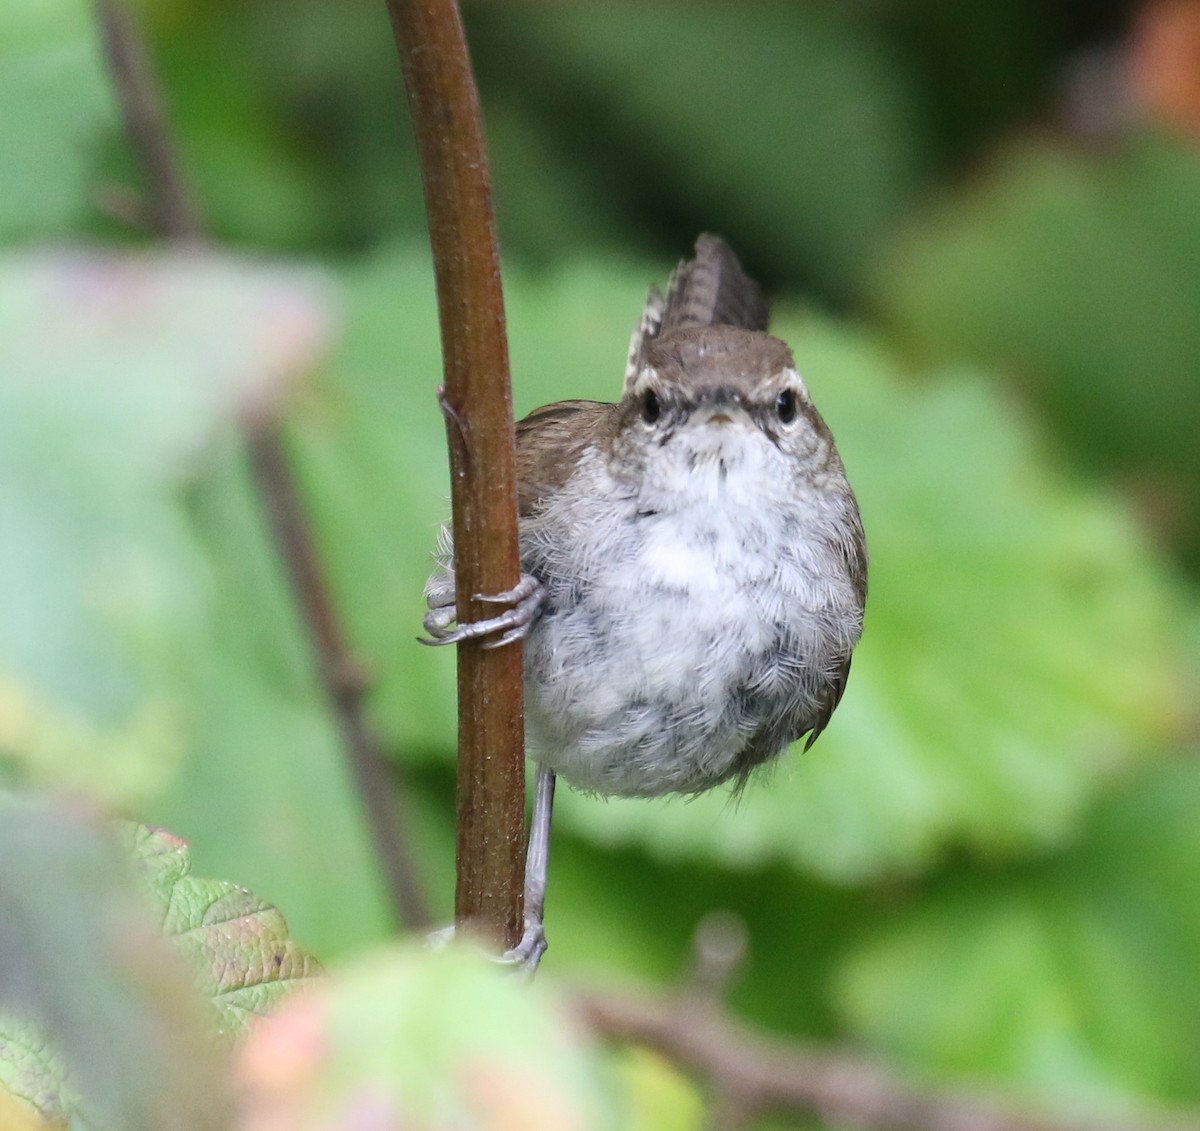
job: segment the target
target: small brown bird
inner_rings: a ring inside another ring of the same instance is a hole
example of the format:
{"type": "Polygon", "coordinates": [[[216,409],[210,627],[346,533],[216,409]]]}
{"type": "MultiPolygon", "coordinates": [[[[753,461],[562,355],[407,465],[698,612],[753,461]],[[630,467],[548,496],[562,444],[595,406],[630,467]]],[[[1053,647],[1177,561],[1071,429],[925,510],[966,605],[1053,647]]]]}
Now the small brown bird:
{"type": "Polygon", "coordinates": [[[568,400],[537,409],[516,426],[522,581],[505,612],[487,621],[457,626],[451,546],[444,531],[440,567],[426,586],[428,642],[442,644],[498,633],[493,647],[524,637],[527,752],[540,767],[527,878],[526,937],[512,957],[533,968],[546,946],[541,922],[554,776],[599,795],[695,794],[726,782],[742,784],[754,769],[806,734],[811,746],[840,702],[862,627],[867,585],[867,552],[858,507],[834,443],[784,342],[767,334],[768,306],[724,240],[707,234],[674,273],[665,299],[653,290],[632,342],[622,398],[617,404],[568,400]]]}

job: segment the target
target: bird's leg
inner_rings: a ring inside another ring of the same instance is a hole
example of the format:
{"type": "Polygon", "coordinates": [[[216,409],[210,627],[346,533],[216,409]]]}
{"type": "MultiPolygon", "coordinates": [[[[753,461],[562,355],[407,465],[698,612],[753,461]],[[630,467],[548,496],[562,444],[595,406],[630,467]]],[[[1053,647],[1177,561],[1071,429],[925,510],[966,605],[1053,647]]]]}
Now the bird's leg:
{"type": "MultiPolygon", "coordinates": [[[[532,978],[547,947],[544,925],[544,912],[553,803],[556,779],[552,771],[539,767],[537,772],[534,807],[527,844],[524,887],[524,924],[522,937],[517,945],[495,958],[497,962],[519,971],[527,977],[532,978]]],[[[439,950],[449,944],[455,936],[454,925],[431,933],[427,938],[427,944],[439,950]]]]}
{"type": "Polygon", "coordinates": [[[537,773],[533,814],[531,820],[526,857],[524,891],[524,929],[522,938],[516,946],[504,954],[503,961],[519,966],[532,977],[547,947],[544,925],[544,913],[553,804],[556,779],[552,771],[539,766],[537,773]]]}

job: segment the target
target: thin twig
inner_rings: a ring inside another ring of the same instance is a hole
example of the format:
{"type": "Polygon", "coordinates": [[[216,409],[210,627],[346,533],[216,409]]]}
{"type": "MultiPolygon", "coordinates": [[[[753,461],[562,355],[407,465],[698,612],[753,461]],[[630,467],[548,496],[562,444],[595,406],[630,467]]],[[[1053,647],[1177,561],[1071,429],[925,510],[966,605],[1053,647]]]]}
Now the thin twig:
{"type": "Polygon", "coordinates": [[[127,136],[133,149],[141,161],[150,190],[150,229],[160,235],[178,241],[200,241],[204,239],[204,223],[177,159],[158,86],[150,65],[148,50],[132,16],[123,0],[97,0],[100,29],[127,136]]]}
{"type": "MultiPolygon", "coordinates": [[[[512,404],[489,170],[478,96],[459,13],[454,0],[388,0],[420,155],[438,294],[451,470],[457,606],[460,623],[491,616],[475,596],[509,591],[519,580],[512,404]]],[[[524,832],[524,785],[522,655],[520,643],[486,651],[478,641],[458,644],[459,739],[456,924],[511,948],[521,935],[524,832]]]]}
{"type": "MultiPolygon", "coordinates": [[[[390,767],[364,710],[365,681],[360,667],[351,655],[321,567],[320,559],[277,425],[261,421],[248,426],[247,439],[255,480],[314,652],[318,675],[339,727],[342,742],[362,799],[377,855],[398,921],[413,930],[428,926],[429,914],[407,832],[403,791],[396,770],[390,767]]],[[[142,166],[147,184],[152,232],[174,242],[206,243],[205,225],[178,160],[144,41],[122,0],[96,0],[103,38],[129,141],[142,166]]]]}
{"type": "Polygon", "coordinates": [[[653,1048],[715,1089],[740,1112],[789,1112],[838,1126],[848,1125],[873,1131],[1200,1131],[1200,1114],[1143,1117],[1103,1115],[1069,1116],[1023,1111],[991,1095],[965,1091],[924,1088],[906,1080],[877,1061],[815,1045],[766,1037],[735,1021],[715,1005],[668,998],[650,992],[626,993],[586,989],[577,991],[573,1001],[588,1027],[605,1038],[637,1043],[653,1048]]]}

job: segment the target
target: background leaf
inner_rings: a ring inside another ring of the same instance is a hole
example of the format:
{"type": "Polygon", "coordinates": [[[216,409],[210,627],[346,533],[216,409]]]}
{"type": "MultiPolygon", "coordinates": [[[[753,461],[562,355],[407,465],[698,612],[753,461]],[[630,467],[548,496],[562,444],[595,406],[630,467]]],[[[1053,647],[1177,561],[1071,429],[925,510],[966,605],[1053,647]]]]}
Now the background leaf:
{"type": "Polygon", "coordinates": [[[384,1126],[421,1125],[484,1129],[509,1125],[540,1131],[614,1127],[588,1046],[547,993],[501,977],[484,959],[454,949],[439,953],[409,948],[379,952],[290,1004],[254,1031],[240,1059],[239,1084],[245,1099],[240,1127],[245,1131],[285,1126],[300,1130],[343,1126],[369,1110],[374,1121],[384,1126]]]}
{"type": "Polygon", "coordinates": [[[243,415],[265,410],[300,368],[312,365],[328,329],[328,312],[312,275],[187,254],[131,257],[62,252],[11,257],[0,263],[0,540],[7,547],[0,564],[0,750],[33,780],[69,782],[109,797],[145,796],[160,784],[186,744],[187,730],[177,678],[189,655],[203,648],[213,578],[181,507],[181,493],[213,437],[243,415]]]}
{"type": "Polygon", "coordinates": [[[961,1080],[994,1073],[1051,1096],[1072,1096],[1098,1104],[1192,1099],[1198,1070],[1200,999],[1189,958],[1200,944],[1200,873],[1195,814],[1200,798],[1200,770],[1193,759],[1172,763],[1129,783],[1091,816],[1079,845],[1059,861],[995,876],[987,883],[960,873],[934,886],[930,898],[881,925],[847,962],[838,983],[838,998],[854,1029],[926,1071],[961,1080]]]}
{"type": "Polygon", "coordinates": [[[116,126],[115,107],[99,52],[92,5],[85,0],[9,0],[0,21],[0,152],[5,155],[5,188],[0,200],[0,243],[38,238],[61,238],[82,221],[90,209],[86,197],[103,134],[116,126]]]}
{"type": "Polygon", "coordinates": [[[1200,461],[1194,426],[1200,417],[1200,392],[1193,376],[1200,338],[1193,312],[1200,297],[1200,219],[1191,204],[1200,192],[1200,153],[1176,139],[1151,134],[1131,136],[1105,153],[1078,155],[1041,145],[1025,145],[971,192],[939,201],[894,241],[879,271],[878,300],[885,317],[911,348],[926,356],[979,358],[1012,372],[1036,396],[1080,463],[1137,483],[1150,513],[1166,532],[1183,541],[1193,565],[1200,547],[1200,527],[1195,520],[1200,461]]]}
{"type": "Polygon", "coordinates": [[[186,843],[166,832],[136,825],[127,825],[124,839],[131,856],[141,865],[144,885],[154,907],[162,916],[162,933],[184,954],[197,976],[198,988],[217,1010],[220,1035],[227,1040],[246,1035],[252,1015],[264,1015],[281,999],[321,973],[318,962],[290,939],[283,914],[245,889],[227,881],[205,880],[192,876],[190,854],[186,843]]]}
{"type": "Polygon", "coordinates": [[[51,1119],[68,1119],[99,1128],[195,1131],[221,1127],[226,1114],[220,1063],[209,1040],[199,1002],[191,992],[186,965],[161,941],[117,854],[93,822],[76,812],[0,795],[0,1083],[51,1119]]]}

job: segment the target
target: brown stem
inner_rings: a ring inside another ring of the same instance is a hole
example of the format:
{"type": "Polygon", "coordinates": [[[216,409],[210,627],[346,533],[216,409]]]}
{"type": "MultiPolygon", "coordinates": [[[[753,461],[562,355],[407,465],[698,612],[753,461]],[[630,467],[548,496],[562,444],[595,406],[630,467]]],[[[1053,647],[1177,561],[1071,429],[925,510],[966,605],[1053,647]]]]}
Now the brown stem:
{"type": "MultiPolygon", "coordinates": [[[[475,598],[512,589],[519,578],[513,431],[508,359],[488,163],[478,97],[459,12],[453,0],[387,0],[419,149],[437,284],[445,378],[444,400],[450,455],[459,621],[479,620],[493,614],[475,598]]],[[[488,651],[478,642],[458,644],[459,741],[456,918],[457,927],[480,932],[503,946],[514,946],[521,934],[524,813],[522,650],[519,643],[488,651]]]]}
{"type": "Polygon", "coordinates": [[[204,237],[204,224],[176,157],[159,90],[149,62],[149,54],[139,30],[123,0],[97,0],[98,17],[104,47],[128,138],[143,167],[151,191],[149,225],[151,231],[176,241],[201,241],[204,237]]]}
{"type": "MultiPolygon", "coordinates": [[[[260,422],[249,427],[247,439],[256,483],[309,636],[321,682],[341,732],[342,743],[361,794],[376,851],[399,922],[415,930],[430,922],[407,834],[402,793],[363,710],[364,679],[347,646],[277,425],[260,422]]],[[[151,232],[175,242],[207,242],[205,224],[180,167],[144,41],[122,0],[96,0],[102,35],[129,141],[143,168],[148,188],[151,232]]]]}
{"type": "Polygon", "coordinates": [[[920,1087],[904,1079],[876,1061],[818,1046],[765,1037],[734,1021],[715,1006],[666,998],[649,993],[619,993],[584,990],[577,993],[574,1001],[585,1022],[601,1036],[647,1045],[704,1080],[739,1111],[794,1113],[835,1125],[887,1131],[1200,1131],[1200,1115],[1125,1117],[1094,1115],[1073,1117],[1023,1111],[985,1094],[920,1087]]]}

